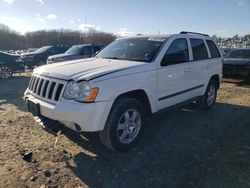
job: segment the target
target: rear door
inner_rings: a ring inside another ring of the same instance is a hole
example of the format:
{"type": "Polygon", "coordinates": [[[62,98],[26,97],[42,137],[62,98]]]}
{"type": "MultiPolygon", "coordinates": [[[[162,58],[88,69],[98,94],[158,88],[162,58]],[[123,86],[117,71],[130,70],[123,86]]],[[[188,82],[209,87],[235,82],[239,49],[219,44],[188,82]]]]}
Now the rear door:
{"type": "Polygon", "coordinates": [[[208,80],[212,77],[211,76],[219,73],[221,79],[222,75],[222,56],[219,50],[214,41],[210,39],[205,39],[209,54],[209,62],[205,65],[205,69],[206,73],[205,76],[206,78],[204,79],[208,80]]]}
{"type": "Polygon", "coordinates": [[[191,55],[191,60],[194,70],[194,76],[196,80],[196,85],[203,86],[199,89],[195,90],[195,96],[200,96],[204,94],[204,91],[206,87],[206,83],[208,79],[207,76],[208,74],[207,69],[211,68],[210,67],[209,60],[209,53],[204,39],[202,38],[197,38],[191,37],[189,38],[190,42],[192,54],[191,55]]]}

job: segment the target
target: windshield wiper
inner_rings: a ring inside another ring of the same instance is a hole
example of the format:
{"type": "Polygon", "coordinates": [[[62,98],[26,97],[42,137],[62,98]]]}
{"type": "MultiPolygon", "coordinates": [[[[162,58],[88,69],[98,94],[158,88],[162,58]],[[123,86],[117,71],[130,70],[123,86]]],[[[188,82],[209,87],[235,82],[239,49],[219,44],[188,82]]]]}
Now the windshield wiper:
{"type": "Polygon", "coordinates": [[[119,59],[121,58],[113,57],[101,57],[104,59],[119,59]]]}

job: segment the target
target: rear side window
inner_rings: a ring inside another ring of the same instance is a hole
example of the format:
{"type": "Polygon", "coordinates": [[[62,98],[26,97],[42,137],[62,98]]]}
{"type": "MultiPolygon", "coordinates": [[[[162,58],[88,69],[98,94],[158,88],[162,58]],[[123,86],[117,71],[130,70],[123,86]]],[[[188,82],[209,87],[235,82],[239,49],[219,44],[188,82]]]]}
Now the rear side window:
{"type": "Polygon", "coordinates": [[[186,39],[182,38],[181,38],[173,41],[169,47],[161,63],[161,66],[164,66],[176,64],[187,62],[189,61],[189,58],[188,47],[186,39]]]}
{"type": "Polygon", "coordinates": [[[218,49],[215,44],[212,40],[206,40],[209,50],[210,50],[211,58],[217,58],[221,57],[221,56],[218,49]]]}
{"type": "Polygon", "coordinates": [[[208,55],[205,44],[204,43],[202,39],[190,39],[191,44],[193,53],[193,61],[204,60],[204,59],[208,59],[208,55]]]}

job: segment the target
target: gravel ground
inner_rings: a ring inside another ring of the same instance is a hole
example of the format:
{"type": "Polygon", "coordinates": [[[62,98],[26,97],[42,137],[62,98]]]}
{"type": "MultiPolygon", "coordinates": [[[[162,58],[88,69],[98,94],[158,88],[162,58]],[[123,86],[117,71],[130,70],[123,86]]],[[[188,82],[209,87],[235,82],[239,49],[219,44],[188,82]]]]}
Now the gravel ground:
{"type": "Polygon", "coordinates": [[[27,110],[22,97],[29,80],[28,75],[0,81],[0,187],[41,187],[105,187],[109,188],[114,187],[173,187],[223,187],[227,188],[244,187],[250,187],[250,84],[234,80],[228,80],[222,84],[215,107],[210,111],[205,112],[198,109],[194,103],[183,108],[159,113],[149,120],[139,144],[127,153],[122,154],[111,152],[102,146],[95,133],[89,134],[78,134],[60,125],[55,125],[58,134],[46,131],[39,126],[27,110]]]}

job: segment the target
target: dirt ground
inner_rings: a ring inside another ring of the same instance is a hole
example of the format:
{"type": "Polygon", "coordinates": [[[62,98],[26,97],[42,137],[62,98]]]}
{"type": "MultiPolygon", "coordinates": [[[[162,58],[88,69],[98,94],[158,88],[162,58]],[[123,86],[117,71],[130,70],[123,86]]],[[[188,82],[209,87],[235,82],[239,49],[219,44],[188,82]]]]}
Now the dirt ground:
{"type": "Polygon", "coordinates": [[[40,188],[51,187],[105,187],[109,188],[116,187],[168,187],[172,188],[177,187],[207,187],[211,188],[220,187],[230,188],[243,187],[250,187],[250,84],[239,81],[229,80],[223,83],[219,91],[216,106],[210,111],[201,111],[193,104],[183,108],[159,113],[149,120],[139,144],[127,153],[121,154],[112,152],[103,147],[95,134],[79,134],[69,130],[60,125],[55,125],[59,131],[56,135],[44,130],[34,120],[30,113],[28,113],[22,97],[29,80],[28,75],[0,81],[0,188],[11,187],[36,187],[40,188]]]}

